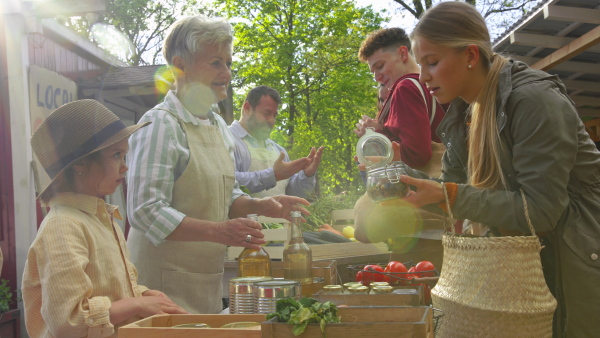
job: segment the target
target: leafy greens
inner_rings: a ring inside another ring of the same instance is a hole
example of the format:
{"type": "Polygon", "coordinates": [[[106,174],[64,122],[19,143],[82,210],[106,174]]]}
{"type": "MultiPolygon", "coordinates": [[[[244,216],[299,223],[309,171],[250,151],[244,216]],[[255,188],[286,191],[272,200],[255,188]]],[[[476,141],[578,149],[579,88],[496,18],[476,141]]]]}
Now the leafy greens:
{"type": "Polygon", "coordinates": [[[298,302],[292,298],[285,298],[277,301],[276,306],[276,311],[267,315],[267,319],[277,317],[278,321],[294,325],[292,331],[295,336],[302,334],[305,330],[306,326],[311,323],[318,323],[324,334],[326,323],[340,323],[340,318],[337,314],[337,309],[336,305],[328,301],[324,303],[319,302],[313,298],[301,298],[298,302]]]}

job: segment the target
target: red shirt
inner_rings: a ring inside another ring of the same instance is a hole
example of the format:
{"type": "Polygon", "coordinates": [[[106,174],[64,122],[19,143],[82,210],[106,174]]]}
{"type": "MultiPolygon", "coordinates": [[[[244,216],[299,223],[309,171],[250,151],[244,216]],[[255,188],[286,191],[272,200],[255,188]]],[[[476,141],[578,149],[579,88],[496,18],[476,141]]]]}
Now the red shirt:
{"type": "Polygon", "coordinates": [[[384,124],[383,134],[387,136],[390,140],[400,143],[400,148],[401,160],[411,167],[421,167],[427,164],[431,158],[432,153],[431,148],[431,141],[442,142],[435,132],[445,113],[443,107],[437,102],[436,114],[433,122],[430,127],[430,119],[432,108],[432,96],[424,85],[422,85],[423,91],[427,101],[427,106],[420,91],[411,80],[405,80],[408,78],[415,78],[418,82],[419,74],[415,73],[410,73],[398,79],[394,84],[390,92],[390,111],[384,124]]]}

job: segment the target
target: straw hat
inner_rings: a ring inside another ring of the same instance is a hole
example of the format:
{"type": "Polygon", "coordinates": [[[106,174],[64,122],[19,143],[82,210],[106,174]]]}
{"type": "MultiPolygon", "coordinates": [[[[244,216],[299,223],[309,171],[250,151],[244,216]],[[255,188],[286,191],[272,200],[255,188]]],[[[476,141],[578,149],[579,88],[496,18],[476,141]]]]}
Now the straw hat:
{"type": "Polygon", "coordinates": [[[149,124],[150,122],[127,127],[119,118],[106,107],[96,100],[87,99],[70,102],[56,109],[40,126],[34,133],[31,139],[32,148],[43,167],[50,177],[51,181],[37,196],[41,196],[62,172],[76,162],[80,158],[110,146],[126,138],[140,128],[149,124]]]}

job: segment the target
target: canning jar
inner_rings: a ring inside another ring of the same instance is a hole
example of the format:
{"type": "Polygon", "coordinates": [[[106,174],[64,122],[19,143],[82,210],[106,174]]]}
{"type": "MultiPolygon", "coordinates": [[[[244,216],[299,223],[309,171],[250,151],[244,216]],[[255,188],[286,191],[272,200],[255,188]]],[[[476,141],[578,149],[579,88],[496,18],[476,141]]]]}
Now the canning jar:
{"type": "Polygon", "coordinates": [[[349,293],[353,295],[366,294],[370,293],[369,292],[369,288],[367,286],[363,286],[362,285],[358,286],[353,286],[348,288],[347,291],[349,293]]]}
{"type": "Polygon", "coordinates": [[[389,286],[379,286],[373,287],[371,291],[373,295],[374,294],[390,294],[394,291],[393,287],[388,285],[389,286]]]}
{"type": "Polygon", "coordinates": [[[367,192],[369,196],[374,202],[378,202],[396,198],[402,198],[407,196],[410,190],[409,186],[407,183],[400,181],[400,175],[406,175],[405,167],[403,162],[397,161],[397,162],[375,165],[367,169],[367,192]]]}
{"type": "Polygon", "coordinates": [[[339,295],[343,293],[343,289],[341,285],[327,285],[323,287],[323,294],[328,295],[339,295]]]}

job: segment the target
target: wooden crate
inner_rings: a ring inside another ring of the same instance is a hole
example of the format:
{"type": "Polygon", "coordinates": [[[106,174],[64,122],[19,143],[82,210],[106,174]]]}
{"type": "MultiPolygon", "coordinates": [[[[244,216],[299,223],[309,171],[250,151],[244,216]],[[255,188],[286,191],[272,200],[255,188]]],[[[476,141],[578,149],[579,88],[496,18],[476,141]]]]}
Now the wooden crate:
{"type": "Polygon", "coordinates": [[[152,316],[121,327],[118,330],[119,338],[176,338],[180,337],[215,338],[257,338],[261,337],[261,330],[253,329],[224,329],[220,327],[228,323],[249,321],[261,323],[265,321],[267,315],[261,314],[215,314],[211,315],[203,314],[186,315],[182,314],[168,315],[165,314],[152,316]],[[204,323],[210,325],[211,328],[202,329],[188,328],[173,328],[171,326],[190,323],[204,323]]]}
{"type": "MultiPolygon", "coordinates": [[[[338,313],[341,317],[341,323],[331,323],[326,325],[324,336],[328,338],[369,337],[400,337],[433,338],[432,312],[431,307],[343,307],[338,309],[338,313]]],[[[277,322],[276,317],[262,323],[262,338],[323,337],[319,324],[314,323],[308,324],[304,332],[298,336],[294,336],[292,332],[293,325],[277,322]]]]}
{"type": "Polygon", "coordinates": [[[375,255],[385,253],[389,253],[386,243],[370,243],[350,242],[348,243],[340,243],[328,244],[312,245],[310,246],[312,253],[313,260],[333,259],[360,256],[375,255]]]}
{"type": "Polygon", "coordinates": [[[423,305],[422,286],[412,287],[418,291],[414,294],[377,294],[353,295],[345,293],[340,295],[328,295],[323,293],[322,290],[312,296],[320,302],[329,301],[337,305],[356,306],[419,306],[423,305]]]}

